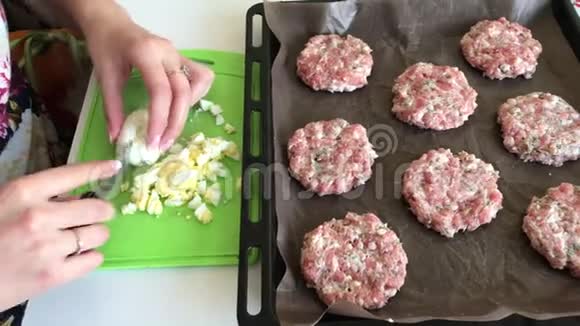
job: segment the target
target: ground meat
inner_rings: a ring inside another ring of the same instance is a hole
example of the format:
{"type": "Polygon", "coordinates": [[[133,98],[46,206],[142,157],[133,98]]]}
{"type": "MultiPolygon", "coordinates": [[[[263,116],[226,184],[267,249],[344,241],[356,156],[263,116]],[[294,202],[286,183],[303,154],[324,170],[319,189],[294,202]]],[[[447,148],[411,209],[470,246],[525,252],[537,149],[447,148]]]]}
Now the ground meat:
{"type": "Polygon", "coordinates": [[[542,198],[533,197],[523,222],[523,230],[530,240],[533,248],[547,259],[553,268],[560,269],[568,268],[574,277],[580,278],[580,186],[576,186],[569,183],[563,183],[558,186],[548,189],[547,194],[542,198]]]}
{"type": "Polygon", "coordinates": [[[308,287],[315,288],[320,298],[325,304],[329,305],[342,300],[348,301],[367,309],[377,309],[383,307],[400,289],[404,284],[408,259],[400,241],[396,234],[374,214],[370,213],[360,215],[348,212],[344,219],[326,222],[305,235],[301,255],[301,264],[302,272],[308,287]]]}
{"type": "Polygon", "coordinates": [[[511,152],[519,155],[522,160],[540,162],[547,165],[560,166],[565,162],[571,160],[577,160],[580,156],[580,114],[562,98],[548,93],[536,92],[510,99],[500,106],[498,113],[498,121],[501,125],[504,146],[511,152]]]}
{"type": "Polygon", "coordinates": [[[475,110],[477,93],[469,84],[464,74],[457,67],[441,66],[421,62],[411,66],[397,78],[393,87],[394,97],[392,110],[396,117],[402,121],[422,128],[438,130],[445,130],[460,127],[475,110]]]}
{"type": "Polygon", "coordinates": [[[295,178],[308,190],[321,196],[331,194],[341,194],[349,191],[356,187],[365,183],[372,176],[372,166],[377,155],[367,137],[366,129],[360,124],[350,124],[342,119],[335,119],[326,121],[311,122],[304,127],[295,131],[288,144],[289,168],[291,175],[295,178]]]}
{"type": "Polygon", "coordinates": [[[499,173],[489,164],[464,151],[454,156],[449,149],[429,150],[417,160],[413,161],[404,174],[403,181],[402,193],[419,222],[451,239],[459,231],[472,231],[484,224],[490,223],[502,207],[503,194],[498,190],[499,173]]]}
{"type": "Polygon", "coordinates": [[[503,17],[497,20],[486,20],[479,22],[471,27],[470,31],[464,35],[460,42],[463,54],[468,62],[477,69],[482,70],[484,75],[492,79],[516,78],[522,75],[527,79],[531,78],[536,69],[538,57],[542,51],[542,46],[539,41],[533,38],[531,31],[527,28],[517,23],[509,21],[503,17]]]}
{"type": "Polygon", "coordinates": [[[311,38],[307,43],[304,50],[299,55],[297,61],[297,73],[304,83],[316,91],[323,90],[331,92],[349,92],[364,87],[367,83],[367,78],[371,73],[373,63],[373,59],[371,53],[371,48],[363,41],[355,37],[348,35],[345,37],[338,35],[333,34],[329,35],[318,35],[311,38]]]}

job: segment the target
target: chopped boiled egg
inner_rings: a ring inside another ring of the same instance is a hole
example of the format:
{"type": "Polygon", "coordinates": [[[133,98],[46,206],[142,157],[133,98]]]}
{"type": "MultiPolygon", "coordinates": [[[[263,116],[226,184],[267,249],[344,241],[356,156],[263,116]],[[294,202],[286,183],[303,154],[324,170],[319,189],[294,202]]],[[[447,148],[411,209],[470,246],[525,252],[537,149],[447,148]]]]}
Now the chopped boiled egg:
{"type": "Polygon", "coordinates": [[[185,203],[181,198],[175,197],[168,197],[164,202],[165,205],[171,207],[179,207],[184,205],[185,203]]]}
{"type": "Polygon", "coordinates": [[[236,145],[234,143],[230,143],[224,151],[224,154],[229,157],[235,160],[239,160],[240,158],[240,154],[238,150],[236,145]]]}
{"type": "Polygon", "coordinates": [[[148,187],[137,187],[132,191],[131,202],[134,203],[139,211],[144,211],[147,209],[147,205],[149,198],[149,194],[150,192],[148,187]]]}
{"type": "Polygon", "coordinates": [[[212,161],[208,163],[208,172],[217,176],[222,177],[226,177],[227,175],[227,170],[223,163],[222,163],[218,161],[212,161]]]}
{"type": "Polygon", "coordinates": [[[148,121],[148,110],[143,108],[133,112],[126,118],[118,138],[116,146],[118,158],[132,165],[137,166],[148,165],[152,164],[159,159],[161,152],[156,149],[152,149],[146,144],[146,140],[148,121]]]}
{"type": "Polygon", "coordinates": [[[224,129],[227,134],[232,134],[236,132],[236,131],[235,127],[228,123],[227,123],[224,125],[224,129]]]}
{"type": "Polygon", "coordinates": [[[199,132],[191,136],[191,143],[194,144],[198,145],[203,143],[205,140],[206,139],[203,133],[199,132]]]}
{"type": "Polygon", "coordinates": [[[201,204],[195,211],[194,213],[196,217],[202,224],[206,224],[210,222],[213,218],[213,215],[211,211],[207,208],[206,204],[201,204]]]}
{"type": "Polygon", "coordinates": [[[172,145],[168,151],[168,152],[172,154],[176,154],[182,151],[183,150],[183,146],[181,144],[177,143],[173,144],[175,145],[172,145]]]}
{"type": "Polygon", "coordinates": [[[224,125],[225,121],[224,117],[220,114],[219,114],[215,116],[215,124],[218,126],[224,125]]]}
{"type": "Polygon", "coordinates": [[[212,204],[213,206],[217,206],[219,203],[221,199],[221,189],[219,183],[214,183],[208,188],[204,194],[204,199],[208,202],[212,204]]]}
{"type": "Polygon", "coordinates": [[[163,209],[163,205],[161,201],[158,193],[154,190],[152,192],[151,190],[151,195],[149,196],[149,200],[147,204],[147,213],[151,215],[159,216],[162,213],[163,209]]]}
{"type": "Polygon", "coordinates": [[[206,153],[201,153],[203,154],[199,154],[196,158],[196,162],[198,166],[203,166],[211,159],[210,155],[206,153]]]}
{"type": "Polygon", "coordinates": [[[234,143],[221,138],[208,138],[202,133],[196,133],[190,138],[190,142],[181,147],[176,147],[166,156],[143,172],[135,176],[131,190],[131,202],[122,208],[125,213],[130,214],[136,211],[145,211],[149,214],[159,216],[163,211],[163,205],[170,207],[176,207],[187,206],[201,223],[208,223],[213,219],[211,211],[207,205],[218,206],[222,200],[222,193],[219,178],[226,178],[229,174],[228,168],[220,161],[226,158],[239,159],[239,153],[234,143]]]}
{"type": "Polygon", "coordinates": [[[222,112],[222,110],[220,106],[216,104],[215,104],[211,106],[210,109],[211,114],[215,116],[220,115],[222,112]]]}
{"type": "Polygon", "coordinates": [[[196,111],[196,113],[201,111],[208,112],[215,117],[215,124],[218,126],[224,125],[224,129],[227,134],[232,134],[236,131],[234,127],[230,124],[226,123],[221,106],[218,105],[210,101],[201,99],[200,101],[199,110],[196,111]]]}
{"type": "Polygon", "coordinates": [[[203,204],[202,199],[199,195],[195,195],[193,199],[188,203],[188,207],[194,210],[201,206],[203,204]]]}
{"type": "Polygon", "coordinates": [[[121,184],[120,189],[121,192],[125,192],[125,191],[129,190],[130,186],[128,182],[125,182],[121,184]]]}
{"type": "Polygon", "coordinates": [[[130,202],[122,207],[121,209],[121,213],[124,215],[129,215],[133,214],[137,211],[137,207],[134,203],[130,202]]]}
{"type": "Polygon", "coordinates": [[[199,103],[200,103],[200,107],[202,111],[209,111],[213,105],[215,104],[211,102],[203,99],[201,99],[199,103]]]}

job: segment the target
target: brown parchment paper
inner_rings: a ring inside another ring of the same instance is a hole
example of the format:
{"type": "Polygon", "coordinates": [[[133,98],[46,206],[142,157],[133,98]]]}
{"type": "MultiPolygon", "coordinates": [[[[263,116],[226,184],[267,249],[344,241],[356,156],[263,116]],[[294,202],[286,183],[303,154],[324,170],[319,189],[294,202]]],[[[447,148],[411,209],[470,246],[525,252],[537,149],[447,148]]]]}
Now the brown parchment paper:
{"type": "Polygon", "coordinates": [[[329,308],[332,313],[402,322],[415,322],[432,319],[467,320],[474,321],[497,320],[514,313],[537,319],[580,315],[580,280],[574,279],[566,272],[552,270],[545,259],[532,249],[521,229],[522,218],[533,195],[542,195],[547,188],[565,181],[580,184],[580,162],[569,162],[558,168],[522,162],[503,147],[496,117],[497,108],[508,98],[534,91],[547,91],[561,96],[578,109],[580,105],[580,65],[561,33],[547,0],[369,0],[334,3],[292,3],[266,2],[266,19],[282,45],[272,70],[275,158],[279,164],[276,176],[276,206],[278,217],[278,245],[287,266],[287,271],[277,291],[277,312],[282,324],[314,324],[327,310],[318,299],[314,291],[305,287],[299,268],[301,242],[305,233],[332,217],[341,218],[347,211],[376,213],[397,232],[409,257],[408,274],[401,292],[382,310],[366,311],[348,304],[340,304],[329,308]],[[500,172],[500,188],[504,195],[503,208],[493,222],[471,233],[458,234],[454,239],[447,239],[419,224],[400,195],[400,178],[407,164],[428,150],[444,146],[455,152],[465,150],[494,165],[500,172]],[[365,125],[380,157],[375,163],[373,177],[365,186],[343,196],[317,197],[303,191],[282,166],[287,166],[286,145],[293,131],[312,121],[330,119],[338,117],[365,125]],[[407,67],[419,61],[459,67],[479,94],[477,110],[465,125],[455,130],[440,132],[423,131],[400,122],[391,114],[393,80],[407,67]],[[544,47],[534,78],[499,81],[486,79],[464,61],[459,48],[459,39],[478,20],[502,17],[527,25],[544,47]],[[348,33],[363,39],[371,46],[375,63],[369,85],[352,93],[338,94],[311,91],[296,78],[295,59],[310,35],[329,32],[348,33]]]}

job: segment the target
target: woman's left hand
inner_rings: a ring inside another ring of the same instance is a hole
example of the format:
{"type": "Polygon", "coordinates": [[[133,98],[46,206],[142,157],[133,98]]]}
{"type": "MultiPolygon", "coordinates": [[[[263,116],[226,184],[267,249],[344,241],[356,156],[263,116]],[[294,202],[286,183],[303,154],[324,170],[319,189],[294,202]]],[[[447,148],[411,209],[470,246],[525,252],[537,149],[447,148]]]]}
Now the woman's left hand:
{"type": "Polygon", "coordinates": [[[169,41],[151,33],[129,20],[110,21],[86,32],[89,49],[100,85],[103,91],[110,140],[114,141],[118,136],[124,120],[122,91],[132,68],[136,68],[141,74],[149,95],[149,108],[148,145],[163,150],[169,148],[182,131],[190,106],[206,95],[213,81],[214,75],[212,71],[203,65],[191,61],[181,55],[169,41]]]}

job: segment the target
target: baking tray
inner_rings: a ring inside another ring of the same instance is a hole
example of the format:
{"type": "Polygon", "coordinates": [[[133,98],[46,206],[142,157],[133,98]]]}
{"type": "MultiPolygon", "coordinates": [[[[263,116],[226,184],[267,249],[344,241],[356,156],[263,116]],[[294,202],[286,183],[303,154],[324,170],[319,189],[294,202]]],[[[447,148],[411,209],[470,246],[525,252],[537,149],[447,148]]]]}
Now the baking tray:
{"type": "MultiPolygon", "coordinates": [[[[279,324],[275,309],[276,289],[285,271],[285,266],[276,245],[277,218],[273,203],[276,195],[272,192],[275,175],[270,173],[270,178],[260,179],[261,185],[270,193],[259,200],[259,220],[256,224],[243,219],[241,227],[237,317],[240,325],[272,325],[279,324]],[[247,283],[248,265],[244,263],[244,256],[250,248],[258,248],[262,251],[261,278],[261,310],[256,314],[251,314],[246,310],[247,303],[248,281],[247,283]]],[[[262,116],[261,127],[264,132],[261,138],[262,155],[243,162],[244,172],[252,163],[265,167],[274,163],[272,137],[273,124],[272,120],[271,85],[270,73],[273,61],[279,49],[279,43],[269,28],[265,19],[263,4],[256,4],[248,10],[246,22],[246,85],[252,84],[252,80],[259,80],[258,90],[262,96],[256,101],[251,99],[251,90],[247,89],[244,109],[246,118],[254,111],[259,111],[262,116]],[[258,47],[252,46],[253,16],[261,16],[262,45],[258,47]],[[256,62],[262,68],[258,71],[252,71],[251,66],[256,62]]],[[[576,317],[539,321],[517,316],[511,316],[500,321],[490,322],[463,322],[436,320],[417,323],[417,325],[444,326],[459,325],[502,325],[517,326],[580,325],[580,318],[576,317]]],[[[386,325],[385,321],[367,320],[328,314],[318,324],[323,325],[386,325]]],[[[570,0],[552,0],[554,14],[565,35],[575,34],[580,29],[570,30],[569,10],[562,10],[570,0]]],[[[244,197],[242,204],[242,216],[251,199],[244,197]]],[[[570,40],[570,42],[580,62],[580,49],[570,40]]],[[[250,184],[250,180],[244,178],[244,185],[250,184]]]]}
{"type": "MultiPolygon", "coordinates": [[[[108,242],[99,249],[106,257],[101,269],[114,269],[188,266],[233,265],[238,264],[239,227],[241,199],[241,191],[235,189],[236,180],[241,178],[241,162],[228,159],[224,162],[231,173],[231,177],[221,181],[226,201],[212,210],[214,214],[214,221],[204,226],[193,217],[189,220],[185,217],[193,214],[188,207],[171,208],[167,207],[158,219],[143,212],[125,216],[117,215],[109,224],[111,237],[108,242]],[[233,192],[227,190],[226,183],[233,192]]],[[[216,73],[215,81],[206,98],[217,103],[222,107],[225,120],[233,125],[238,131],[232,135],[226,134],[222,126],[216,126],[212,114],[190,112],[181,138],[186,137],[194,132],[201,131],[211,137],[220,136],[233,141],[241,148],[243,124],[244,59],[242,54],[205,50],[184,50],[180,52],[186,57],[206,65],[216,73]]],[[[78,162],[105,159],[113,159],[115,155],[114,146],[110,144],[106,132],[107,131],[102,92],[98,89],[90,106],[77,157],[78,162]]],[[[133,70],[124,89],[123,96],[126,113],[146,105],[148,100],[147,93],[140,74],[133,70]]],[[[129,194],[118,191],[121,181],[116,181],[111,201],[119,212],[121,206],[128,202],[129,194]]],[[[127,182],[135,169],[122,169],[122,178],[127,182]]],[[[76,191],[95,190],[96,185],[90,185],[76,191]]],[[[252,263],[257,257],[253,252],[250,257],[252,263]]],[[[248,156],[248,152],[243,152],[242,157],[248,156]]]]}
{"type": "Polygon", "coordinates": [[[274,161],[274,150],[272,142],[273,132],[271,94],[271,66],[278,49],[277,41],[265,21],[264,8],[262,4],[256,4],[249,9],[246,16],[246,36],[245,45],[246,49],[245,66],[244,120],[249,122],[244,127],[244,152],[252,152],[242,158],[242,168],[244,172],[242,183],[243,193],[241,207],[240,243],[238,277],[237,317],[240,325],[269,325],[276,324],[275,297],[276,284],[280,282],[282,275],[279,268],[281,260],[276,245],[276,230],[274,178],[263,178],[274,161]],[[260,312],[254,316],[247,312],[249,254],[253,251],[258,251],[261,259],[261,273],[260,312]],[[256,48],[253,44],[254,16],[261,16],[261,26],[256,26],[261,32],[262,38],[256,48]],[[247,193],[263,193],[269,191],[269,195],[246,196],[247,193]],[[255,128],[260,131],[259,137],[253,137],[255,128]]]}
{"type": "Polygon", "coordinates": [[[580,0],[557,0],[552,2],[553,4],[553,10],[556,17],[559,21],[562,32],[569,42],[577,57],[580,58],[580,0]]]}

